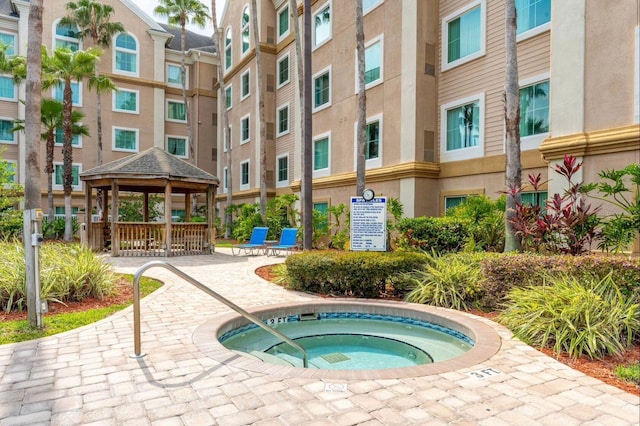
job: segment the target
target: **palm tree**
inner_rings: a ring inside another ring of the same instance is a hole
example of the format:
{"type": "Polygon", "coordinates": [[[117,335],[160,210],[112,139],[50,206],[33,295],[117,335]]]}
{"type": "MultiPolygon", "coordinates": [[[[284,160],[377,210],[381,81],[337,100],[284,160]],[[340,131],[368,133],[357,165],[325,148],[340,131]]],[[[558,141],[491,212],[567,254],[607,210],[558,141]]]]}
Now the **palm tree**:
{"type": "MultiPolygon", "coordinates": [[[[124,26],[118,22],[110,22],[111,16],[114,12],[113,7],[93,0],[80,0],[76,3],[70,1],[66,6],[69,14],[61,20],[61,24],[79,28],[77,35],[79,39],[90,39],[94,46],[98,46],[104,49],[109,47],[114,34],[125,31],[124,26]]],[[[97,114],[96,112],[98,145],[97,160],[97,164],[102,165],[102,141],[101,96],[102,92],[99,89],[96,94],[97,114]]],[[[99,68],[95,67],[95,78],[99,78],[99,68]]],[[[100,196],[97,200],[101,200],[100,196]]]]}
{"type": "Polygon", "coordinates": [[[258,107],[260,131],[260,211],[263,221],[265,220],[267,197],[266,166],[266,133],[265,124],[264,101],[264,95],[262,91],[262,63],[260,43],[260,33],[258,25],[256,0],[251,0],[251,11],[252,29],[256,55],[257,83],[258,107]]]}
{"type": "Polygon", "coordinates": [[[73,180],[72,167],[73,158],[72,147],[73,130],[72,119],[72,81],[80,82],[85,78],[91,78],[90,86],[95,86],[104,91],[109,84],[114,90],[113,82],[109,79],[102,76],[95,78],[95,70],[101,51],[94,47],[84,51],[79,50],[74,52],[67,48],[56,49],[50,57],[47,51],[43,46],[42,50],[43,88],[46,89],[59,84],[63,84],[63,127],[64,131],[62,152],[63,156],[63,186],[65,201],[65,228],[64,241],[72,241],[73,237],[71,211],[71,197],[73,180]]]}
{"type": "Polygon", "coordinates": [[[185,78],[186,72],[185,61],[186,39],[186,24],[189,23],[197,25],[203,29],[206,22],[210,17],[207,12],[207,7],[197,0],[159,0],[159,4],[154,10],[155,14],[167,17],[168,23],[171,25],[179,26],[181,30],[181,78],[182,94],[185,110],[185,117],[187,126],[189,150],[189,157],[195,163],[195,149],[193,145],[193,139],[191,125],[191,120],[187,101],[186,82],[185,78]]]}
{"type": "Polygon", "coordinates": [[[365,188],[366,162],[366,94],[365,71],[365,56],[362,0],[355,0],[356,24],[356,38],[357,58],[358,80],[358,113],[357,136],[357,146],[356,169],[357,178],[356,185],[356,195],[361,196],[365,188]]]}
{"type": "MultiPolygon", "coordinates": [[[[506,185],[508,189],[520,188],[521,182],[520,110],[517,53],[516,34],[517,24],[515,0],[505,0],[505,39],[506,61],[505,106],[506,152],[506,185]]],[[[521,202],[520,191],[507,190],[505,221],[505,252],[519,250],[521,246],[519,238],[515,234],[511,221],[514,215],[517,203],[521,202]]]]}

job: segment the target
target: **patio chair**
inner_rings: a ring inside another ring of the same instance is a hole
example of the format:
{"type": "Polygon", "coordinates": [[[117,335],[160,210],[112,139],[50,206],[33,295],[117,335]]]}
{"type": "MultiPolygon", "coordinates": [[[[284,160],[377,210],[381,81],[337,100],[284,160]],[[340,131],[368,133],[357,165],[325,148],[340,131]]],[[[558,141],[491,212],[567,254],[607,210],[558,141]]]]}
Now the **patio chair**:
{"type": "Polygon", "coordinates": [[[239,255],[243,250],[245,254],[253,254],[254,250],[258,251],[258,255],[260,250],[264,250],[266,246],[265,247],[265,242],[268,230],[268,227],[254,227],[252,233],[251,237],[248,243],[232,245],[231,249],[233,255],[239,255]],[[238,251],[236,254],[236,250],[238,251]]]}
{"type": "Polygon", "coordinates": [[[283,228],[279,244],[267,247],[265,251],[266,255],[269,256],[271,251],[271,255],[277,255],[284,251],[286,255],[291,253],[292,249],[296,247],[296,243],[298,228],[283,228]]]}

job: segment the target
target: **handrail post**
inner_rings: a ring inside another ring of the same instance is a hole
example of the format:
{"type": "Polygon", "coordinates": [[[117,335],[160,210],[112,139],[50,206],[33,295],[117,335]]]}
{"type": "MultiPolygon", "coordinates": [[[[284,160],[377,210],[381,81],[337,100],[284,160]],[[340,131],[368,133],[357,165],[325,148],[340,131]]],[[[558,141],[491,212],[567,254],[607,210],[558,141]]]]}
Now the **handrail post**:
{"type": "Polygon", "coordinates": [[[191,277],[170,264],[163,261],[150,261],[139,268],[134,275],[133,288],[134,336],[134,354],[130,355],[131,358],[140,358],[146,355],[141,352],[140,307],[140,279],[145,271],[153,267],[162,267],[172,272],[235,311],[247,319],[296,349],[302,354],[303,360],[303,367],[308,369],[308,356],[306,350],[301,346],[285,335],[266,324],[258,318],[211,289],[191,277]]]}

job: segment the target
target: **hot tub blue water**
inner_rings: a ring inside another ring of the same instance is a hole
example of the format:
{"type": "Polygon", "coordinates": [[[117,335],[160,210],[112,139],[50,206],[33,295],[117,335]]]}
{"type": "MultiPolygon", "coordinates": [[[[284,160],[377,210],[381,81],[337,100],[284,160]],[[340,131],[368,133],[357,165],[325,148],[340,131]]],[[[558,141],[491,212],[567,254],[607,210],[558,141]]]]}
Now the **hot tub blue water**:
{"type": "MultiPolygon", "coordinates": [[[[316,314],[311,317],[298,315],[264,321],[298,343],[308,352],[309,368],[344,370],[373,370],[414,366],[447,360],[462,354],[471,349],[474,343],[469,337],[457,331],[428,322],[398,316],[342,312],[337,312],[316,314]]],[[[250,354],[267,362],[298,367],[302,367],[302,356],[296,349],[285,343],[253,324],[229,331],[218,338],[226,348],[250,354]]]]}

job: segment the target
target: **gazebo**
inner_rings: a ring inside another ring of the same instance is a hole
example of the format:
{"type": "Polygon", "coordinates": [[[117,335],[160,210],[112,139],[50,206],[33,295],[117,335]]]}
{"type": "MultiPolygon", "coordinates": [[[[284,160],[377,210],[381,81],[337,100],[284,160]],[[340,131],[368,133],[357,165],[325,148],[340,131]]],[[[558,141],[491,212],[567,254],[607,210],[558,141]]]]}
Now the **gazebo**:
{"type": "Polygon", "coordinates": [[[91,249],[109,251],[114,256],[172,256],[213,253],[215,245],[214,207],[213,206],[215,191],[220,182],[218,178],[188,162],[178,158],[157,147],[153,147],[143,152],[120,159],[88,170],[80,174],[80,178],[85,184],[85,210],[86,224],[84,240],[91,249]],[[119,220],[119,196],[121,192],[141,193],[143,197],[142,222],[124,222],[119,220]],[[191,195],[206,193],[206,222],[191,222],[191,195]],[[164,221],[149,222],[149,194],[164,194],[164,221]],[[173,194],[181,194],[184,198],[185,222],[173,222],[172,217],[173,194]],[[96,215],[91,215],[94,196],[99,195],[97,191],[101,191],[101,204],[104,208],[96,215]]]}

